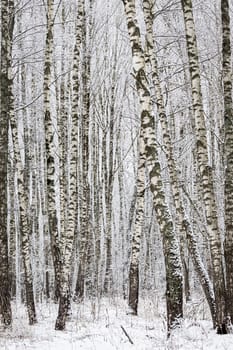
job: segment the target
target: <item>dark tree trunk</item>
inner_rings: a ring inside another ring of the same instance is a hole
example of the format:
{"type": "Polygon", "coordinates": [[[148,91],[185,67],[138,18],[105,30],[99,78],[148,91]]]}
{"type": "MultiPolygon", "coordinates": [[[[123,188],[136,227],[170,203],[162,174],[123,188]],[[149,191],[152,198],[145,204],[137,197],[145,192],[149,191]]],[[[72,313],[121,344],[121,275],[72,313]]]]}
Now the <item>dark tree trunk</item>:
{"type": "Polygon", "coordinates": [[[233,175],[232,177],[233,169],[233,111],[232,88],[231,49],[230,34],[230,23],[229,4],[228,0],[222,0],[221,3],[222,27],[222,45],[223,77],[224,99],[224,112],[225,134],[225,141],[224,146],[225,150],[224,154],[226,163],[225,170],[225,231],[224,252],[226,268],[226,293],[225,316],[230,316],[232,323],[233,321],[233,223],[232,219],[233,209],[233,175]]]}

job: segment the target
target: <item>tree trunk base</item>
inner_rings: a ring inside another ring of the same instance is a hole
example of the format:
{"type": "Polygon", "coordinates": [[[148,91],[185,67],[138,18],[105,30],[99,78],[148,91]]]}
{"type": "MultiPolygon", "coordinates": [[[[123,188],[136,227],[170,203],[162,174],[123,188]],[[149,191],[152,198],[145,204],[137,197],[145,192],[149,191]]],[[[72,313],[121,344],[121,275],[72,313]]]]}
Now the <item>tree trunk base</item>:
{"type": "Polygon", "coordinates": [[[55,325],[55,330],[64,330],[65,328],[66,321],[68,313],[68,311],[70,303],[69,293],[68,292],[65,296],[61,296],[60,298],[58,316],[55,325]]]}
{"type": "Polygon", "coordinates": [[[232,325],[230,316],[227,316],[222,324],[217,326],[217,334],[223,335],[224,334],[233,334],[233,325],[232,325]]]}

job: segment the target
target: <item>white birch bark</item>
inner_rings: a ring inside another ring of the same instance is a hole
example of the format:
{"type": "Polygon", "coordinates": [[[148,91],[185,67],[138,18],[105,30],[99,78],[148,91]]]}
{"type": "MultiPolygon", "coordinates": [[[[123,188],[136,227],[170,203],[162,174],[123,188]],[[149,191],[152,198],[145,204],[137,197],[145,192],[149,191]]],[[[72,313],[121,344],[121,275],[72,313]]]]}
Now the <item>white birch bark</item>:
{"type": "Polygon", "coordinates": [[[209,165],[207,143],[205,120],[204,116],[202,96],[197,44],[192,8],[192,0],[181,0],[184,18],[189,67],[191,81],[192,95],[192,101],[193,113],[195,121],[196,144],[197,162],[199,169],[204,204],[207,224],[213,269],[213,281],[216,304],[216,315],[218,325],[222,324],[225,310],[225,285],[223,264],[222,257],[220,231],[218,225],[217,209],[213,183],[213,170],[209,165]]]}
{"type": "MultiPolygon", "coordinates": [[[[163,148],[166,154],[173,198],[176,211],[176,227],[180,237],[181,245],[181,253],[184,249],[184,245],[187,238],[188,242],[188,248],[193,261],[194,266],[203,289],[208,301],[214,325],[216,324],[216,311],[214,294],[212,285],[207,272],[201,260],[200,252],[198,251],[198,247],[196,243],[196,239],[190,223],[185,213],[182,199],[181,190],[179,186],[178,171],[177,166],[175,162],[170,132],[164,103],[161,88],[158,72],[158,68],[157,59],[154,51],[155,45],[153,35],[153,0],[143,0],[143,7],[144,15],[146,26],[146,47],[148,56],[152,70],[152,79],[155,90],[156,103],[159,119],[161,125],[164,144],[163,148]]],[[[184,256],[182,253],[182,257],[184,260],[184,256]]],[[[184,264],[183,263],[185,269],[185,262],[184,264]]]]}
{"type": "Polygon", "coordinates": [[[69,196],[67,210],[67,223],[62,240],[63,245],[62,250],[61,284],[60,289],[60,298],[58,315],[55,326],[55,330],[64,330],[70,301],[70,288],[69,284],[70,280],[70,271],[71,259],[73,247],[74,235],[77,223],[77,165],[78,145],[77,140],[79,120],[78,110],[79,104],[79,77],[80,53],[84,15],[84,6],[85,0],[81,0],[79,3],[77,16],[75,44],[74,51],[74,57],[72,74],[73,90],[73,95],[71,115],[72,119],[70,147],[70,165],[69,196]]]}
{"type": "Polygon", "coordinates": [[[46,167],[47,166],[45,177],[46,177],[47,210],[48,220],[48,225],[50,237],[55,276],[55,300],[57,300],[59,296],[60,282],[60,246],[58,234],[58,226],[55,193],[55,151],[54,142],[55,130],[51,112],[51,93],[50,89],[52,76],[53,39],[53,22],[54,0],[47,0],[47,14],[46,12],[47,21],[44,65],[44,81],[43,85],[44,103],[44,117],[45,139],[46,167]]]}
{"type": "Polygon", "coordinates": [[[141,125],[144,143],[139,146],[143,149],[138,150],[145,156],[149,173],[151,191],[153,195],[153,202],[156,214],[163,240],[164,255],[165,259],[166,277],[167,324],[168,328],[168,336],[173,327],[178,323],[183,314],[183,287],[182,270],[178,242],[174,230],[173,224],[167,206],[162,181],[160,164],[158,160],[158,155],[155,134],[155,125],[154,118],[152,114],[151,98],[147,80],[145,73],[145,62],[144,53],[141,46],[140,31],[137,23],[136,16],[135,1],[131,0],[123,0],[126,17],[129,36],[132,50],[133,72],[136,82],[136,87],[140,101],[141,113],[141,125]]]}
{"type": "Polygon", "coordinates": [[[8,108],[9,98],[8,94],[10,81],[11,77],[9,77],[9,51],[10,47],[9,38],[9,21],[13,20],[12,16],[9,12],[7,0],[3,0],[1,3],[1,51],[0,74],[1,85],[0,104],[0,150],[1,154],[0,159],[0,278],[1,282],[0,287],[0,310],[2,317],[3,324],[6,326],[10,326],[12,322],[11,306],[10,301],[9,269],[8,264],[8,248],[7,225],[7,214],[8,210],[7,201],[7,174],[8,152],[8,146],[9,142],[8,138],[9,130],[9,123],[10,117],[8,108]]]}
{"type": "MultiPolygon", "coordinates": [[[[19,209],[19,224],[21,243],[21,250],[25,281],[26,302],[29,320],[29,324],[31,325],[37,322],[34,298],[33,285],[33,278],[31,261],[30,250],[30,221],[28,216],[29,202],[29,191],[27,179],[28,169],[28,164],[23,164],[21,157],[17,125],[16,115],[14,111],[13,82],[11,66],[12,57],[12,42],[13,34],[14,18],[11,18],[12,24],[11,32],[9,36],[10,42],[8,56],[8,75],[9,79],[8,90],[8,109],[9,113],[12,137],[14,157],[18,195],[19,209]]],[[[14,7],[14,3],[13,1],[7,5],[11,5],[11,16],[13,16],[14,7]]]]}
{"type": "Polygon", "coordinates": [[[142,231],[144,219],[145,203],[144,195],[145,193],[145,166],[146,162],[144,148],[143,130],[142,127],[140,131],[139,142],[139,151],[138,168],[136,185],[137,189],[136,206],[136,212],[135,223],[133,229],[131,248],[130,264],[129,271],[129,298],[128,302],[130,310],[130,313],[137,315],[138,304],[139,296],[139,266],[140,250],[142,235],[142,231]]]}
{"type": "MultiPolygon", "coordinates": [[[[90,245],[89,239],[91,234],[90,211],[90,194],[89,171],[89,154],[90,150],[89,143],[90,110],[90,63],[91,58],[90,53],[89,40],[87,40],[89,35],[87,18],[85,17],[82,32],[83,61],[82,66],[82,109],[81,131],[80,129],[81,139],[80,151],[82,154],[82,169],[80,181],[82,194],[81,201],[80,235],[79,246],[79,269],[76,290],[78,299],[82,300],[84,296],[85,280],[88,284],[86,273],[87,271],[88,249],[90,245]]],[[[90,18],[91,14],[89,14],[90,18]]]]}
{"type": "Polygon", "coordinates": [[[232,88],[232,62],[231,55],[230,24],[229,0],[221,0],[222,33],[222,55],[223,77],[224,105],[224,124],[225,136],[224,145],[225,167],[225,186],[224,190],[225,196],[225,232],[224,251],[226,270],[226,308],[225,313],[231,317],[231,322],[233,322],[233,302],[232,304],[233,296],[233,215],[232,217],[233,209],[233,136],[233,111],[232,88]]]}

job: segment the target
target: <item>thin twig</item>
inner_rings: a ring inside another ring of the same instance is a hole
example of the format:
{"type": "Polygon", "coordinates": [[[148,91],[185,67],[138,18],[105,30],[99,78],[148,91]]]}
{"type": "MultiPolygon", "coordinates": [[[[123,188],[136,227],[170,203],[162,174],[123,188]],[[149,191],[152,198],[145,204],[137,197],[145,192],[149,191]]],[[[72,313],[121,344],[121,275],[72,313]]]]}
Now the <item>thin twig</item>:
{"type": "Polygon", "coordinates": [[[133,346],[134,344],[132,340],[128,334],[123,326],[122,325],[120,326],[124,333],[127,337],[129,341],[133,346]]]}

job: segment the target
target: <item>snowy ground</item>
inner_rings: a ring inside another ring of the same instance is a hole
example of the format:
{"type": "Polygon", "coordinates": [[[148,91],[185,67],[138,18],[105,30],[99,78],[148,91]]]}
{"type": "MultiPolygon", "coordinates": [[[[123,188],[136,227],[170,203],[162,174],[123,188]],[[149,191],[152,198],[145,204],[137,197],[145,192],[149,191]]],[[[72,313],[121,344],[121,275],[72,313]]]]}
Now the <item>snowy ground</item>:
{"type": "Polygon", "coordinates": [[[79,350],[83,349],[88,350],[132,350],[136,349],[141,350],[162,350],[166,349],[173,350],[206,350],[229,350],[233,349],[233,335],[228,335],[218,336],[211,328],[211,322],[204,319],[208,317],[208,312],[205,304],[200,300],[191,303],[187,306],[185,311],[186,317],[180,329],[175,330],[173,334],[169,340],[166,339],[166,322],[164,316],[164,305],[156,297],[142,301],[140,305],[139,317],[126,315],[127,306],[125,302],[120,299],[107,300],[79,305],[74,305],[73,310],[72,318],[67,324],[67,329],[63,332],[54,330],[54,326],[57,310],[57,305],[49,304],[43,304],[37,307],[38,319],[38,324],[30,327],[27,323],[27,318],[23,307],[14,306],[14,323],[11,331],[6,332],[0,329],[0,350],[79,350]],[[133,342],[132,345],[121,328],[123,327],[133,342]]]}

